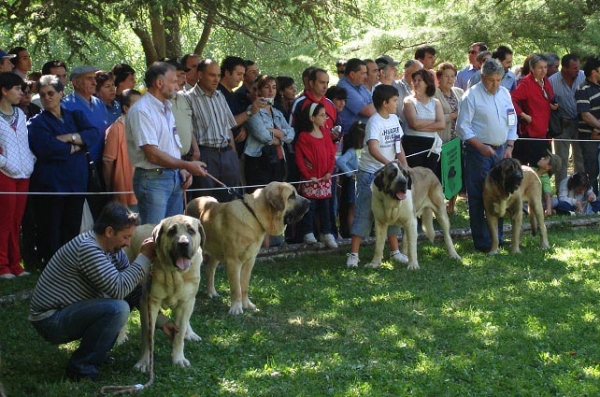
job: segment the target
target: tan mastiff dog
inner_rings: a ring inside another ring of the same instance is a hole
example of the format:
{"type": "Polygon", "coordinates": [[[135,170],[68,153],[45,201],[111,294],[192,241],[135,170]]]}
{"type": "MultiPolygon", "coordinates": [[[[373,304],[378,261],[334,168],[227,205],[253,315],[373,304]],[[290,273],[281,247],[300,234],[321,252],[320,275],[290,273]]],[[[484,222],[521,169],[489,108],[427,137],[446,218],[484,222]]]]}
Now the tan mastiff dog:
{"type": "Polygon", "coordinates": [[[226,203],[218,203],[213,197],[200,197],[191,201],[187,206],[186,213],[191,216],[200,219],[206,230],[205,261],[208,297],[218,297],[214,284],[215,271],[219,262],[224,264],[230,286],[231,300],[230,314],[242,314],[244,309],[256,310],[256,306],[250,300],[248,296],[250,278],[253,267],[265,235],[281,235],[285,230],[287,223],[298,222],[308,210],[310,201],[299,195],[291,184],[279,182],[271,182],[265,188],[256,190],[251,194],[244,194],[245,198],[226,203]]]}
{"type": "Polygon", "coordinates": [[[200,269],[203,258],[202,247],[205,240],[203,227],[198,219],[183,215],[177,215],[163,219],[157,226],[148,224],[137,227],[127,254],[131,258],[135,258],[145,238],[154,236],[156,251],[156,256],[151,265],[151,279],[145,282],[140,307],[140,319],[142,326],[142,343],[141,356],[135,368],[145,372],[149,369],[150,357],[149,334],[155,327],[158,313],[161,308],[173,308],[173,321],[180,331],[173,336],[171,357],[173,364],[180,367],[189,367],[190,363],[184,356],[184,339],[195,341],[199,341],[200,337],[194,332],[189,322],[195,303],[195,297],[199,287],[200,277],[200,269]]]}
{"type": "Polygon", "coordinates": [[[432,243],[436,235],[433,225],[433,214],[442,228],[448,254],[452,259],[461,260],[455,249],[450,234],[450,222],[446,212],[445,203],[442,187],[438,179],[432,171],[423,167],[414,167],[409,170],[396,162],[391,162],[376,172],[372,187],[373,196],[372,203],[372,208],[375,220],[376,238],[376,244],[375,255],[368,267],[378,267],[381,261],[388,226],[394,224],[403,227],[404,231],[403,244],[403,252],[407,254],[409,260],[408,269],[419,269],[416,250],[417,228],[416,218],[422,216],[422,228],[429,239],[432,243]]]}
{"type": "Polygon", "coordinates": [[[492,167],[484,183],[483,198],[487,222],[492,244],[489,255],[497,254],[499,245],[498,230],[498,219],[508,214],[511,218],[512,236],[511,253],[520,253],[520,242],[523,213],[523,202],[529,202],[530,220],[533,234],[539,226],[541,238],[541,248],[545,249],[549,248],[542,204],[542,187],[541,182],[534,170],[526,166],[522,166],[518,160],[510,158],[504,158],[492,167]]]}

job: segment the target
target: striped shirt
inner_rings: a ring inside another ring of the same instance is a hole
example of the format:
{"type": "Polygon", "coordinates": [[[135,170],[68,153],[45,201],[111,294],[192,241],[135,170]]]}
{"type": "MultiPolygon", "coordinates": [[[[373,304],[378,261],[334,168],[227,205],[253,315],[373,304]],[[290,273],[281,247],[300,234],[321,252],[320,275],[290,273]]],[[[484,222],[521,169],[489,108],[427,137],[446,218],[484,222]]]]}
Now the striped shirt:
{"type": "MultiPolygon", "coordinates": [[[[590,112],[596,119],[600,119],[600,85],[592,82],[586,79],[579,89],[575,92],[575,97],[577,108],[579,115],[584,112],[590,112]]],[[[593,130],[593,128],[583,120],[580,115],[578,127],[580,133],[591,134],[593,130]]]]}
{"type": "Polygon", "coordinates": [[[42,273],[34,290],[30,307],[29,321],[38,321],[49,317],[59,310],[79,301],[101,298],[123,299],[133,291],[138,284],[142,281],[150,266],[150,261],[141,253],[131,265],[123,249],[115,254],[105,252],[98,242],[94,231],[89,231],[78,236],[62,247],[57,252],[51,259],[42,273]]]}
{"type": "Polygon", "coordinates": [[[206,146],[216,148],[222,148],[229,145],[230,135],[230,130],[236,126],[236,121],[223,95],[220,91],[216,90],[210,95],[206,94],[197,83],[193,89],[185,92],[190,101],[193,113],[192,122],[193,132],[199,146],[206,146]]]}

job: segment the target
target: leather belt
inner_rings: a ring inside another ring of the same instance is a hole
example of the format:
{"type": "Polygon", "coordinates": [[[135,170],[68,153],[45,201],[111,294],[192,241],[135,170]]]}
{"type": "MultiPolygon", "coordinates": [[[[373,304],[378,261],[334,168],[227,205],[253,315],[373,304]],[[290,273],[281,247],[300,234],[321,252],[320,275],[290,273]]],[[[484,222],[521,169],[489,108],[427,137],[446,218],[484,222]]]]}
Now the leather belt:
{"type": "Polygon", "coordinates": [[[136,166],[136,171],[139,171],[151,173],[163,174],[166,171],[174,171],[173,169],[165,168],[154,168],[148,169],[137,167],[136,166]]]}
{"type": "Polygon", "coordinates": [[[231,145],[227,145],[222,147],[214,147],[199,145],[199,149],[202,150],[211,150],[215,151],[222,152],[228,151],[232,149],[231,145]]]}
{"type": "Polygon", "coordinates": [[[505,145],[498,145],[484,144],[490,147],[495,150],[496,150],[504,146],[505,145]]]}
{"type": "Polygon", "coordinates": [[[576,119],[560,119],[560,124],[561,122],[562,127],[568,127],[572,125],[576,125],[578,124],[578,120],[576,119]]]}

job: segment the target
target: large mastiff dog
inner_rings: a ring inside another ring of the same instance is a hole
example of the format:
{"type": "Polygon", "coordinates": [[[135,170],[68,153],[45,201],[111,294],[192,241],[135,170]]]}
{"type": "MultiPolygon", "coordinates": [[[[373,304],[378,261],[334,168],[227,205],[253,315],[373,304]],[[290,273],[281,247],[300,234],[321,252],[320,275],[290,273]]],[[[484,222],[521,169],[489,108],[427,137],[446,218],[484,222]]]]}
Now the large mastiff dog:
{"type": "Polygon", "coordinates": [[[195,303],[195,297],[199,287],[200,277],[200,269],[203,258],[201,245],[205,242],[204,231],[200,222],[197,218],[181,215],[165,218],[158,226],[148,224],[137,227],[128,253],[130,258],[135,258],[139,252],[140,247],[145,238],[153,236],[156,248],[156,256],[151,265],[151,279],[146,282],[143,289],[142,300],[140,304],[140,313],[142,328],[142,347],[141,356],[135,367],[145,372],[149,369],[150,352],[149,339],[150,331],[154,329],[158,313],[161,308],[173,308],[173,320],[179,331],[173,336],[171,357],[173,364],[182,367],[190,367],[190,362],[185,358],[183,350],[185,340],[199,341],[200,337],[194,332],[189,322],[195,303]]]}
{"type": "Polygon", "coordinates": [[[381,263],[388,225],[397,225],[402,227],[404,231],[403,242],[403,250],[409,258],[408,269],[414,270],[419,268],[417,257],[417,217],[422,215],[422,227],[429,240],[433,241],[435,234],[433,226],[433,215],[434,213],[443,230],[447,250],[450,258],[461,260],[455,249],[449,232],[450,225],[445,206],[444,196],[440,182],[432,171],[423,167],[415,167],[409,170],[395,161],[387,164],[375,173],[375,177],[372,186],[372,209],[375,221],[376,244],[374,257],[368,267],[378,267],[381,263]]]}
{"type": "Polygon", "coordinates": [[[243,199],[225,203],[218,203],[213,197],[201,197],[193,200],[187,205],[186,213],[201,220],[206,232],[205,261],[208,297],[218,297],[214,284],[215,271],[219,262],[224,264],[230,285],[231,303],[229,314],[242,314],[244,309],[256,310],[256,306],[250,300],[248,296],[250,278],[253,267],[265,235],[281,235],[285,230],[287,224],[299,221],[309,209],[309,201],[298,194],[293,186],[287,183],[271,182],[265,188],[256,190],[253,194],[245,194],[243,199]]]}
{"type": "Polygon", "coordinates": [[[520,253],[520,242],[523,213],[523,202],[529,202],[529,208],[531,227],[534,234],[539,226],[541,239],[541,246],[544,250],[549,248],[542,204],[542,187],[541,182],[534,170],[526,166],[522,166],[518,160],[510,158],[504,158],[492,167],[485,180],[483,194],[484,206],[492,244],[489,254],[497,254],[499,245],[498,232],[498,219],[508,214],[511,218],[512,230],[512,238],[511,253],[520,253]]]}

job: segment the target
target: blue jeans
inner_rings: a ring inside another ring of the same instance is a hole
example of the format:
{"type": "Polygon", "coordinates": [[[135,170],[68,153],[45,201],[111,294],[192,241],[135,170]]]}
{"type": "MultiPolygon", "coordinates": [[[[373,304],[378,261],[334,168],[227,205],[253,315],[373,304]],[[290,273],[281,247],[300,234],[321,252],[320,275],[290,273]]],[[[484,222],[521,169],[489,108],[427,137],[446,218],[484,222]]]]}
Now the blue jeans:
{"type": "Polygon", "coordinates": [[[141,220],[141,224],[157,224],[166,217],[181,214],[183,213],[183,193],[179,171],[171,169],[158,169],[147,170],[136,167],[133,178],[133,187],[135,195],[138,201],[139,212],[141,220]]]}
{"type": "MultiPolygon", "coordinates": [[[[484,213],[483,192],[484,182],[490,170],[499,160],[503,158],[504,147],[497,148],[495,156],[485,157],[476,149],[466,143],[464,152],[465,154],[465,178],[469,210],[469,221],[474,245],[476,249],[485,249],[491,247],[491,239],[484,213]]],[[[498,219],[498,234],[499,242],[503,242],[503,218],[498,219]]]]}
{"type": "Polygon", "coordinates": [[[301,231],[303,236],[314,232],[314,228],[315,220],[318,219],[320,223],[320,235],[331,234],[333,233],[329,210],[331,198],[327,198],[325,199],[310,199],[310,206],[308,211],[300,222],[301,231]]]}
{"type": "Polygon", "coordinates": [[[78,302],[68,306],[43,320],[31,322],[33,326],[44,339],[54,344],[61,344],[81,339],[80,345],[70,358],[67,367],[67,372],[85,376],[96,375],[99,367],[107,357],[107,353],[112,349],[120,330],[127,321],[130,311],[130,306],[125,300],[109,299],[93,299],[78,302]]]}

